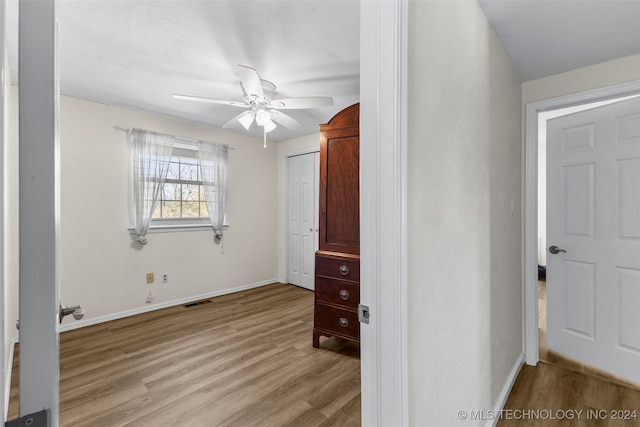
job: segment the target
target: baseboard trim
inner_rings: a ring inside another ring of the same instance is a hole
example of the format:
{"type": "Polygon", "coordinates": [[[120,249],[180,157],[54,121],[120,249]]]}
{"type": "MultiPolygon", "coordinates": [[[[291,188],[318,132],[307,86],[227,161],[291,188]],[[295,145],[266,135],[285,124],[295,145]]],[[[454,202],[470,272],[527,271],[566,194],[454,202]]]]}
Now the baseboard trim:
{"type": "Polygon", "coordinates": [[[160,303],[108,315],[98,317],[86,320],[82,320],[71,323],[60,325],[58,331],[64,332],[119,319],[128,317],[153,311],[197,301],[204,299],[238,292],[263,286],[278,282],[276,278],[267,280],[213,292],[160,303]]]}
{"type": "Polygon", "coordinates": [[[503,409],[517,377],[525,361],[525,354],[523,351],[518,357],[506,381],[494,407],[492,413],[496,416],[486,422],[486,427],[495,427],[499,421],[501,412],[503,409]]]}
{"type": "Polygon", "coordinates": [[[15,351],[15,346],[19,341],[19,336],[16,336],[12,339],[6,367],[6,380],[4,385],[5,391],[5,401],[3,402],[4,406],[4,419],[7,420],[8,418],[8,412],[9,402],[11,387],[12,371],[14,355],[15,351]]]}

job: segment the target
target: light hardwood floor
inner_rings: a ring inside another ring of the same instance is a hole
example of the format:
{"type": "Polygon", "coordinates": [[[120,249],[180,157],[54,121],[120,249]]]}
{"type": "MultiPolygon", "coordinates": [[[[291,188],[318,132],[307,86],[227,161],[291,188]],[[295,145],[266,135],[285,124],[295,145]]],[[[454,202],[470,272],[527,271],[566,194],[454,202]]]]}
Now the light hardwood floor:
{"type": "MultiPolygon", "coordinates": [[[[334,338],[322,339],[320,349],[312,349],[313,293],[291,285],[273,284],[264,287],[210,299],[211,302],[188,308],[179,306],[62,333],[60,339],[60,426],[196,426],[360,426],[360,366],[358,345],[334,338]]],[[[9,420],[18,416],[18,373],[14,362],[9,420]]]]}
{"type": "Polygon", "coordinates": [[[539,282],[539,311],[540,361],[537,366],[523,366],[507,401],[498,426],[505,427],[582,426],[586,427],[597,426],[625,427],[640,426],[640,386],[561,355],[547,349],[546,344],[546,282],[539,282]]]}

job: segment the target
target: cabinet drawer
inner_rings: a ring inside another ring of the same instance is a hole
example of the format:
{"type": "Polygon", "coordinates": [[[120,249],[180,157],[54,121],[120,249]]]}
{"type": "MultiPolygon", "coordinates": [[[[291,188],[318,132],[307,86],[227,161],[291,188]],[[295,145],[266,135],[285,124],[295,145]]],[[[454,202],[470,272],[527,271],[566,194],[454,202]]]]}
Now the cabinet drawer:
{"type": "Polygon", "coordinates": [[[359,338],[359,325],[357,313],[350,311],[331,307],[320,304],[315,304],[314,328],[315,328],[333,332],[337,335],[343,335],[355,338],[359,338]]]}
{"type": "Polygon", "coordinates": [[[360,295],[359,290],[359,285],[328,278],[320,277],[316,277],[315,288],[315,295],[317,300],[344,306],[350,307],[357,309],[360,295]]]}
{"type": "Polygon", "coordinates": [[[358,259],[350,259],[330,258],[317,255],[316,258],[316,275],[320,275],[330,277],[346,280],[357,281],[359,282],[360,278],[360,265],[358,259]]]}

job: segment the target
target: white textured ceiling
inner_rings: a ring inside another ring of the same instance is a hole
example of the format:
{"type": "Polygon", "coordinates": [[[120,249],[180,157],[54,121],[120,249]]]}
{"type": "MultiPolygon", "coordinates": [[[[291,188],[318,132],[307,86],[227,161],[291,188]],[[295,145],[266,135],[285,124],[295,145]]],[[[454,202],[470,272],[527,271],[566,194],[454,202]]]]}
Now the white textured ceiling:
{"type": "Polygon", "coordinates": [[[640,53],[640,0],[478,0],[523,81],[539,78],[629,55],[640,53]]]}
{"type": "MultiPolygon", "coordinates": [[[[274,82],[278,91],[275,97],[333,96],[336,106],[311,110],[287,110],[289,114],[305,126],[298,132],[280,126],[268,135],[270,140],[279,141],[317,132],[319,123],[325,123],[337,112],[359,100],[359,0],[59,0],[58,4],[60,84],[63,94],[219,127],[241,111],[233,107],[176,100],[171,97],[175,93],[241,101],[242,95],[235,69],[238,64],[256,68],[262,78],[274,82]]],[[[640,52],[640,0],[478,0],[523,81],[530,80],[640,52]]],[[[17,0],[7,0],[7,40],[13,79],[17,78],[17,0]]],[[[234,131],[262,137],[255,125],[249,133],[238,124],[234,131]]]]}
{"type": "MultiPolygon", "coordinates": [[[[238,64],[255,68],[262,78],[277,84],[276,98],[315,96],[332,96],[335,106],[308,110],[286,110],[288,114],[303,124],[304,129],[293,131],[280,126],[268,135],[269,140],[278,141],[317,132],[318,124],[326,122],[341,109],[359,101],[359,2],[355,0],[257,0],[160,1],[154,0],[63,0],[58,2],[60,90],[62,94],[145,111],[219,127],[243,110],[233,107],[172,99],[174,93],[229,100],[243,101],[236,69],[238,64]]],[[[11,64],[17,67],[17,1],[11,0],[6,11],[14,28],[9,28],[8,40],[11,64]]],[[[254,125],[248,133],[239,124],[232,130],[262,138],[261,128],[254,125]]],[[[11,73],[15,81],[18,71],[14,68],[11,73]]]]}

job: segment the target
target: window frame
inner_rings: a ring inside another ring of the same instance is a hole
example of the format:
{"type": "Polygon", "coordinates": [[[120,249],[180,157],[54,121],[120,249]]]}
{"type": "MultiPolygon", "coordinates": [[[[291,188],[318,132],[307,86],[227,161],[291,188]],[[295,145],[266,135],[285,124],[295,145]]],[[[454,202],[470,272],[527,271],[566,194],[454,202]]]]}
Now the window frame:
{"type": "MultiPolygon", "coordinates": [[[[202,231],[211,230],[212,226],[211,219],[207,216],[205,217],[160,218],[152,218],[149,228],[148,233],[157,233],[183,231],[202,231]]],[[[191,158],[195,159],[199,162],[198,150],[197,145],[179,142],[175,142],[173,148],[171,158],[177,157],[182,158],[191,158]]],[[[182,184],[186,182],[191,184],[199,182],[201,186],[202,180],[198,181],[167,179],[164,183],[177,183],[182,184]]],[[[229,227],[225,217],[223,230],[227,230],[229,227]]],[[[131,226],[127,229],[131,232],[135,232],[135,227],[131,226]]],[[[160,200],[158,203],[162,203],[160,200]]]]}
{"type": "MultiPolygon", "coordinates": [[[[176,184],[181,186],[180,191],[184,185],[189,185],[198,186],[198,212],[200,213],[201,203],[204,203],[204,198],[199,160],[197,147],[179,143],[175,143],[169,163],[180,164],[180,169],[182,164],[196,164],[197,170],[197,175],[195,180],[183,179],[179,177],[171,179],[167,178],[164,183],[162,192],[164,196],[164,187],[168,184],[176,184]],[[182,162],[182,159],[189,159],[191,162],[182,162]]],[[[207,213],[208,216],[167,218],[152,218],[151,222],[151,226],[156,225],[170,226],[175,223],[194,224],[212,224],[207,213]]],[[[182,199],[182,190],[180,193],[180,200],[169,200],[179,202],[181,215],[183,211],[183,203],[190,202],[182,199]]],[[[161,204],[166,200],[162,199],[157,203],[161,204]]],[[[183,172],[179,169],[178,176],[183,172]]]]}

